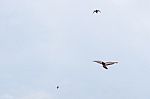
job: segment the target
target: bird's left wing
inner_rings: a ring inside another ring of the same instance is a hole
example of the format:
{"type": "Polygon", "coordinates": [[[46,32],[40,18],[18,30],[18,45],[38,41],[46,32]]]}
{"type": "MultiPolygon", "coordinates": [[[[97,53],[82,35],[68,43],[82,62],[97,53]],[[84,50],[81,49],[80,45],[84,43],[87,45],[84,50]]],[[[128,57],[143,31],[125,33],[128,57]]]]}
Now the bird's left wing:
{"type": "Polygon", "coordinates": [[[94,9],[93,14],[96,12],[94,9]]]}
{"type": "Polygon", "coordinates": [[[100,64],[102,64],[102,61],[92,61],[100,64]]]}

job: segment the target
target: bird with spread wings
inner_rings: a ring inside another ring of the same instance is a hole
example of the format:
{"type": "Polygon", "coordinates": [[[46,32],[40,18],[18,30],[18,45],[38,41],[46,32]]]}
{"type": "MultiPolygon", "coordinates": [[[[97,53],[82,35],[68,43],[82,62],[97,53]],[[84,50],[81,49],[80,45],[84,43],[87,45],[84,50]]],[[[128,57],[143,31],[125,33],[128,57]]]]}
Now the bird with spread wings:
{"type": "Polygon", "coordinates": [[[106,66],[111,65],[118,63],[119,62],[109,62],[97,61],[92,61],[100,64],[102,64],[103,68],[108,69],[108,67],[106,66]]]}
{"type": "Polygon", "coordinates": [[[101,11],[99,10],[95,10],[94,9],[93,14],[96,13],[101,13],[101,11]]]}

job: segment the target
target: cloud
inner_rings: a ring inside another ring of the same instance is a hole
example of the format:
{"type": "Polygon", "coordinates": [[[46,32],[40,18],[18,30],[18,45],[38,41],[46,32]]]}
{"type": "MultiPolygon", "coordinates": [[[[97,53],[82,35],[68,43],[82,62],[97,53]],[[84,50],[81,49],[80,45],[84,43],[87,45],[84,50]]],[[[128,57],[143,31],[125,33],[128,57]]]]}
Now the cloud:
{"type": "Polygon", "coordinates": [[[33,92],[29,94],[28,94],[25,96],[23,96],[17,99],[55,99],[51,97],[53,96],[49,96],[51,95],[45,92],[33,92]]]}
{"type": "Polygon", "coordinates": [[[8,94],[3,94],[5,95],[1,95],[0,98],[1,99],[14,99],[12,95],[8,94]]]}
{"type": "Polygon", "coordinates": [[[55,99],[53,95],[50,93],[43,91],[31,91],[33,92],[29,91],[31,92],[25,92],[27,93],[21,92],[22,93],[17,92],[17,94],[12,93],[8,93],[0,95],[0,99],[55,99]]]}
{"type": "Polygon", "coordinates": [[[120,5],[121,6],[125,5],[123,6],[130,4],[134,2],[134,0],[130,1],[132,0],[112,0],[113,3],[119,6],[120,5]]]}

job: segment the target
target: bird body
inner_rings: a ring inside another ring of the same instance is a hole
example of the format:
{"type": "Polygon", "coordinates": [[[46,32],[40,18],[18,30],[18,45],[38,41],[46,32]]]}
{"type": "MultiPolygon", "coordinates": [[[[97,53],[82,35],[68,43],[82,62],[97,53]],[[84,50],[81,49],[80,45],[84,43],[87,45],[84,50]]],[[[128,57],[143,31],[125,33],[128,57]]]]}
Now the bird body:
{"type": "Polygon", "coordinates": [[[112,65],[116,63],[119,63],[117,62],[109,62],[97,61],[92,61],[100,64],[102,64],[103,68],[108,69],[107,65],[108,67],[108,65],[112,65]]]}
{"type": "Polygon", "coordinates": [[[58,91],[59,87],[59,86],[56,87],[58,91]]]}

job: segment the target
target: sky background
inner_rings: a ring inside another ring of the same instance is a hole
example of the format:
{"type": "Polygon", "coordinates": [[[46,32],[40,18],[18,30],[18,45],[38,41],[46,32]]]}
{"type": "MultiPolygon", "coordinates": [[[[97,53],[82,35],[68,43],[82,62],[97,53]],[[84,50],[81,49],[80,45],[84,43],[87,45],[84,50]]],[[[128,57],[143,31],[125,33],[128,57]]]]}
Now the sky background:
{"type": "Polygon", "coordinates": [[[150,80],[149,76],[150,74],[150,55],[149,57],[150,49],[150,10],[150,0],[0,0],[0,99],[150,99],[150,80]],[[100,65],[92,62],[95,60],[114,61],[118,61],[119,63],[111,66],[108,70],[103,69],[100,65]],[[100,14],[92,14],[94,9],[100,9],[102,13],[100,14]],[[59,90],[55,89],[58,84],[60,86],[59,90]]]}

